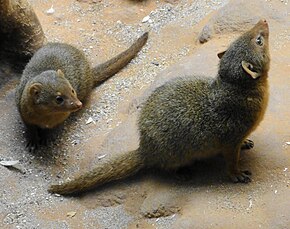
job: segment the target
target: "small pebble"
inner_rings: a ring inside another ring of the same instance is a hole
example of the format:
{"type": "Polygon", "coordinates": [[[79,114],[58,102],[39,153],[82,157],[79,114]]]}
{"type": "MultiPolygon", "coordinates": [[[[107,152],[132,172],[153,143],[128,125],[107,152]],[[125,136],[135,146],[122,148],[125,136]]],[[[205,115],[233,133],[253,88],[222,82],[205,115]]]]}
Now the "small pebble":
{"type": "Polygon", "coordinates": [[[152,61],[151,63],[156,66],[159,66],[159,63],[155,61],[152,61]]]}
{"type": "Polygon", "coordinates": [[[86,125],[87,125],[91,123],[95,123],[95,121],[91,118],[93,117],[88,117],[90,118],[86,121],[86,125]]]}
{"type": "Polygon", "coordinates": [[[105,153],[104,155],[98,156],[98,158],[99,160],[107,156],[105,153]]]}
{"type": "Polygon", "coordinates": [[[53,6],[52,4],[51,8],[46,11],[47,16],[48,15],[52,15],[55,11],[53,7],[53,6]]]}
{"type": "Polygon", "coordinates": [[[149,14],[148,16],[146,16],[142,19],[142,23],[146,23],[150,18],[149,14]]]}

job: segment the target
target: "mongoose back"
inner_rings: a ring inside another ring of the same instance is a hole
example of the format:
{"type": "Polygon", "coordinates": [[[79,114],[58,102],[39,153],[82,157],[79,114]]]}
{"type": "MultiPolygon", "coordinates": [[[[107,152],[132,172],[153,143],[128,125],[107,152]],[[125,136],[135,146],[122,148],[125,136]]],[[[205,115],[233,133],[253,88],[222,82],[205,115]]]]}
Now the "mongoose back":
{"type": "Polygon", "coordinates": [[[241,148],[251,148],[254,144],[246,138],[257,126],[263,118],[268,99],[268,87],[267,80],[270,60],[268,39],[269,35],[269,29],[266,20],[260,20],[253,28],[245,33],[232,43],[226,51],[218,55],[221,58],[216,78],[210,78],[194,76],[190,78],[179,78],[166,83],[154,91],[145,102],[138,120],[138,125],[140,133],[140,144],[137,150],[115,156],[104,163],[100,162],[95,168],[72,180],[62,184],[50,186],[49,192],[63,194],[71,194],[81,192],[103,184],[107,182],[129,176],[143,168],[155,167],[165,169],[174,169],[191,164],[194,160],[213,156],[220,153],[224,155],[227,165],[229,175],[233,182],[250,182],[250,172],[239,170],[239,157],[241,148]]]}
{"type": "Polygon", "coordinates": [[[129,63],[131,59],[135,56],[144,45],[149,37],[146,31],[130,48],[104,63],[92,68],[82,51],[68,44],[62,43],[49,43],[38,50],[34,55],[25,68],[22,75],[20,83],[16,90],[16,103],[22,119],[28,128],[29,134],[31,135],[29,145],[30,151],[33,151],[40,140],[41,129],[50,129],[60,124],[73,112],[78,110],[82,107],[82,103],[88,96],[91,92],[93,88],[113,75],[129,63]]]}

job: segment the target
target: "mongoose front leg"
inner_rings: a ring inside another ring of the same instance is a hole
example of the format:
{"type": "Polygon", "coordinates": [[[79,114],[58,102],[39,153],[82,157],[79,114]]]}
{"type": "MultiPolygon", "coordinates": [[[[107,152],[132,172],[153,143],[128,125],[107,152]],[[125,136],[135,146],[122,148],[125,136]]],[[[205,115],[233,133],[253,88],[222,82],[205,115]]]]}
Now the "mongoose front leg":
{"type": "Polygon", "coordinates": [[[47,129],[38,128],[38,133],[39,145],[42,145],[47,146],[47,145],[49,142],[50,138],[49,134],[49,130],[47,129]]]}
{"type": "Polygon", "coordinates": [[[254,142],[253,141],[249,139],[245,139],[243,143],[242,142],[241,150],[243,150],[250,149],[254,147],[254,142]]]}
{"type": "Polygon", "coordinates": [[[229,175],[232,181],[236,183],[239,182],[243,183],[247,183],[251,181],[250,174],[251,176],[251,172],[247,170],[243,171],[242,172],[239,168],[239,164],[240,150],[241,146],[239,145],[233,148],[230,147],[223,152],[226,161],[229,175]]]}
{"type": "Polygon", "coordinates": [[[37,148],[40,141],[39,130],[39,128],[35,126],[27,126],[28,136],[28,142],[26,146],[28,149],[28,151],[34,153],[37,148]]]}
{"type": "Polygon", "coordinates": [[[192,179],[192,175],[194,171],[193,167],[191,166],[184,166],[186,167],[182,167],[175,170],[167,171],[172,173],[169,175],[173,175],[176,180],[183,181],[188,181],[192,179]]]}

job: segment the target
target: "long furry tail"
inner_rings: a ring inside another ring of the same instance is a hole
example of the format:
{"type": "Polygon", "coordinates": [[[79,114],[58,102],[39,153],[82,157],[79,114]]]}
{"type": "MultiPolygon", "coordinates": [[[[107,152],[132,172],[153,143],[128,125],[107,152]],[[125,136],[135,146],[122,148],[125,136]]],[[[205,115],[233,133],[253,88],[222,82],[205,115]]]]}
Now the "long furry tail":
{"type": "Polygon", "coordinates": [[[129,176],[134,174],[144,167],[144,162],[137,149],[137,150],[128,152],[121,155],[117,155],[111,158],[104,162],[102,162],[98,165],[92,170],[87,172],[72,180],[64,183],[55,185],[51,185],[48,190],[51,193],[56,193],[64,195],[73,194],[79,193],[93,188],[112,181],[121,179],[129,176]]]}
{"type": "Polygon", "coordinates": [[[127,65],[137,54],[145,44],[147,42],[148,38],[148,32],[145,32],[142,36],[138,38],[136,42],[132,44],[129,48],[115,57],[111,59],[106,62],[99,65],[94,68],[93,69],[93,75],[95,79],[94,85],[96,86],[103,82],[115,74],[127,65]]]}

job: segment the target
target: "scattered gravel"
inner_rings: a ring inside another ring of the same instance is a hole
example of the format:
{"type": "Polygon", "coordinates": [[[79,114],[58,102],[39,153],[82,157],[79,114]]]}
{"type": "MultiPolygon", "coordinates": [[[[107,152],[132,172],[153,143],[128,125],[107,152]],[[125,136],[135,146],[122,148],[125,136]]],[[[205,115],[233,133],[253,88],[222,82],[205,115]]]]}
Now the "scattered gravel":
{"type": "Polygon", "coordinates": [[[95,218],[96,217],[101,228],[108,228],[113,229],[126,228],[128,224],[134,220],[135,219],[131,216],[125,213],[125,212],[122,205],[119,205],[115,207],[100,207],[92,211],[86,212],[85,215],[85,219],[88,223],[87,224],[89,225],[91,218],[95,218]]]}

